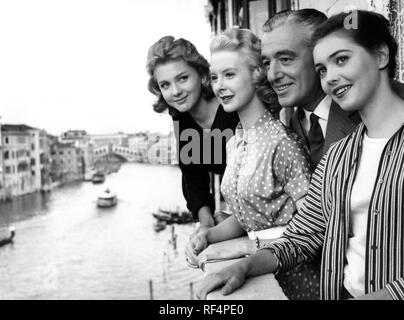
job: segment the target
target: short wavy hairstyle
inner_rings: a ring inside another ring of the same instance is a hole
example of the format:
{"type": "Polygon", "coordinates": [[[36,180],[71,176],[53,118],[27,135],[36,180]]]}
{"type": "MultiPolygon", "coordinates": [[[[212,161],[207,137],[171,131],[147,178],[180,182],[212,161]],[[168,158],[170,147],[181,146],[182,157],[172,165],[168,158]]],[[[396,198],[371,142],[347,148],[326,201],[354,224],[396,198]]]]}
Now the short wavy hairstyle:
{"type": "Polygon", "coordinates": [[[211,54],[222,50],[241,52],[245,55],[248,66],[252,73],[253,81],[256,86],[257,94],[258,98],[264,103],[267,108],[272,114],[277,115],[281,109],[281,107],[278,102],[277,96],[267,80],[267,73],[262,61],[261,52],[261,41],[254,33],[247,29],[232,28],[225,31],[221,34],[213,38],[210,45],[211,54]]]}
{"type": "Polygon", "coordinates": [[[151,93],[157,96],[157,100],[153,105],[154,111],[161,113],[168,109],[169,110],[174,112],[164,99],[161,92],[158,84],[154,76],[154,72],[157,66],[171,62],[184,60],[190,67],[194,68],[202,79],[201,84],[202,88],[201,93],[206,100],[209,100],[215,96],[210,85],[210,66],[207,60],[199,53],[194,45],[189,41],[182,38],[176,39],[172,36],[165,36],[160,39],[150,47],[148,52],[146,68],[149,75],[148,88],[151,93]]]}
{"type": "Polygon", "coordinates": [[[313,47],[313,39],[312,37],[314,32],[319,29],[320,25],[327,20],[327,16],[323,13],[315,9],[309,8],[297,10],[286,10],[278,12],[273,15],[264,23],[263,28],[263,33],[268,33],[274,30],[279,27],[286,25],[295,25],[307,28],[307,33],[304,39],[302,39],[307,47],[313,47]]]}

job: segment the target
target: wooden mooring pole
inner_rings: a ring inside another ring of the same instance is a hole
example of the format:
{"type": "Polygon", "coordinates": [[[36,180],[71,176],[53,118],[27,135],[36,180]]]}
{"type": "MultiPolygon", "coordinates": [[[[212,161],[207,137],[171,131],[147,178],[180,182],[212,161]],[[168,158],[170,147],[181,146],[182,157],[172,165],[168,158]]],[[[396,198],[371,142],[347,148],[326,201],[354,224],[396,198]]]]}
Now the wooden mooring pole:
{"type": "Polygon", "coordinates": [[[189,287],[190,285],[190,299],[193,300],[194,298],[193,283],[194,282],[190,282],[189,287]]]}
{"type": "Polygon", "coordinates": [[[153,293],[153,281],[151,278],[149,281],[149,288],[150,296],[150,300],[154,300],[153,293]]]}
{"type": "Polygon", "coordinates": [[[177,236],[175,232],[175,227],[173,224],[171,231],[172,231],[171,234],[171,238],[173,239],[171,239],[173,246],[174,250],[177,250],[177,236]]]}

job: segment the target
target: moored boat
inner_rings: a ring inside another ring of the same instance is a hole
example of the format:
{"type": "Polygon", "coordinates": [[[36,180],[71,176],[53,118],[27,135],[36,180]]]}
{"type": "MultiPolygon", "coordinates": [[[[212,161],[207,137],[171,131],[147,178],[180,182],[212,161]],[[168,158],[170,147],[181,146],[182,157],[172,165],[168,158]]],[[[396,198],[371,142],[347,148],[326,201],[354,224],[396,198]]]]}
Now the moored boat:
{"type": "Polygon", "coordinates": [[[5,246],[3,245],[9,244],[13,242],[13,238],[15,237],[15,231],[14,227],[10,227],[10,236],[3,239],[0,239],[0,247],[5,246]]]}
{"type": "Polygon", "coordinates": [[[161,220],[157,220],[154,224],[153,227],[156,232],[158,232],[164,230],[166,228],[167,224],[166,222],[161,220]]]}
{"type": "Polygon", "coordinates": [[[180,224],[184,224],[193,222],[193,218],[190,212],[186,211],[182,211],[178,209],[176,210],[170,210],[159,208],[157,212],[152,213],[154,217],[160,221],[163,221],[169,224],[175,223],[180,224]]]}

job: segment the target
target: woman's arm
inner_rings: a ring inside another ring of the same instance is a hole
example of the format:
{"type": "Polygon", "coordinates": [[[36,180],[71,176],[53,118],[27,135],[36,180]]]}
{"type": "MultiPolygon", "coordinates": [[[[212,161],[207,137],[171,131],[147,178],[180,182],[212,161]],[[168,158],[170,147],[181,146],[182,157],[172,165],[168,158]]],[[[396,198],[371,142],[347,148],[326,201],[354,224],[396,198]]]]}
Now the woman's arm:
{"type": "Polygon", "coordinates": [[[207,206],[204,206],[200,208],[198,212],[198,217],[200,224],[200,228],[210,228],[214,226],[215,225],[215,221],[213,216],[211,208],[207,206]]]}
{"type": "Polygon", "coordinates": [[[277,270],[277,259],[271,250],[261,250],[249,257],[233,264],[217,273],[207,275],[196,292],[196,299],[205,300],[208,293],[221,286],[223,286],[221,291],[224,296],[232,293],[232,292],[243,285],[246,279],[246,278],[274,272],[277,270]]]}
{"type": "Polygon", "coordinates": [[[210,176],[208,171],[201,165],[193,165],[195,164],[185,165],[180,163],[180,167],[183,176],[182,183],[183,193],[187,203],[187,207],[191,212],[194,220],[200,220],[201,226],[205,226],[209,227],[214,226],[213,212],[214,204],[214,198],[210,191],[210,176]]]}
{"type": "Polygon", "coordinates": [[[325,176],[327,163],[327,156],[324,156],[317,167],[313,175],[308,193],[302,206],[289,223],[283,235],[280,239],[272,242],[260,241],[262,248],[269,248],[273,250],[273,254],[279,259],[279,271],[284,271],[289,270],[303,261],[310,261],[317,255],[323,244],[326,227],[326,221],[324,217],[321,198],[323,191],[323,180],[325,176]]]}
{"type": "Polygon", "coordinates": [[[198,265],[199,258],[198,256],[209,244],[216,243],[222,241],[228,240],[239,237],[245,234],[245,230],[241,228],[241,226],[233,215],[228,218],[219,224],[214,227],[207,229],[204,228],[191,238],[185,248],[185,252],[187,261],[192,265],[198,265]]]}
{"type": "Polygon", "coordinates": [[[232,215],[223,221],[215,227],[209,229],[207,233],[207,238],[208,244],[214,243],[227,240],[233,239],[241,236],[245,234],[246,232],[240,225],[234,215],[232,215]]]}

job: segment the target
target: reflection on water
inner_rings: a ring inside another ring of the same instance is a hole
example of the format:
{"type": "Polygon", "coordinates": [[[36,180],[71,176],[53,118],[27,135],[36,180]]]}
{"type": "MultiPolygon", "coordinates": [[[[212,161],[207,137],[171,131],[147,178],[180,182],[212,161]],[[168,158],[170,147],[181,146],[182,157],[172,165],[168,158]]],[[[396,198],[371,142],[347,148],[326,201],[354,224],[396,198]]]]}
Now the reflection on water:
{"type": "Polygon", "coordinates": [[[22,197],[0,206],[0,235],[5,235],[12,224],[16,230],[16,236],[13,244],[0,248],[0,299],[149,299],[149,280],[153,280],[153,295],[155,299],[190,299],[190,282],[197,283],[202,279],[202,273],[188,268],[185,263],[183,248],[195,224],[175,225],[174,232],[177,236],[177,249],[173,247],[171,226],[157,234],[153,229],[154,219],[151,214],[159,205],[184,208],[185,204],[181,194],[179,169],[175,167],[156,166],[136,164],[125,164],[119,172],[108,176],[104,184],[95,185],[90,182],[76,183],[44,195],[36,194],[22,197]],[[96,208],[96,197],[107,187],[117,192],[119,201],[117,207],[104,209],[96,208]]]}

